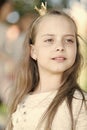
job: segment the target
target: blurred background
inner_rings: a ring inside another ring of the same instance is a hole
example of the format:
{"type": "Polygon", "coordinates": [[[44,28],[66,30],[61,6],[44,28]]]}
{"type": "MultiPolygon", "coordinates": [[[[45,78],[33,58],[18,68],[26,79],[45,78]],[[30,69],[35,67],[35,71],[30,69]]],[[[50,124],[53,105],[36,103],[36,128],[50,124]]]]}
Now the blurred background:
{"type": "Polygon", "coordinates": [[[87,91],[87,0],[0,0],[0,130],[2,130],[5,126],[7,118],[8,112],[7,105],[8,101],[8,97],[10,89],[13,87],[14,76],[16,76],[13,73],[17,64],[20,59],[22,52],[22,48],[26,33],[26,30],[34,18],[35,19],[38,15],[37,13],[34,9],[35,5],[39,7],[40,8],[41,1],[42,2],[46,2],[48,3],[48,7],[49,9],[52,8],[61,9],[61,8],[71,15],[76,22],[78,27],[78,32],[84,40],[84,41],[81,39],[79,39],[81,44],[81,53],[83,54],[85,63],[78,81],[81,86],[81,88],[87,91]]]}

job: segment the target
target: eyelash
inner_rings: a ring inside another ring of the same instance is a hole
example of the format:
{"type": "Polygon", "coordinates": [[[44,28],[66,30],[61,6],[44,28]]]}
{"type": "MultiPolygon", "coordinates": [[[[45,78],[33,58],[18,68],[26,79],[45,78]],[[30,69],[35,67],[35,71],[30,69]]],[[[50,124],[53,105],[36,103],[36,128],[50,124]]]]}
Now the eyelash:
{"type": "Polygon", "coordinates": [[[64,40],[68,43],[73,43],[75,42],[71,39],[66,39],[64,40]]]}
{"type": "MultiPolygon", "coordinates": [[[[64,39],[64,42],[67,43],[74,43],[74,40],[70,39],[64,39]]],[[[54,40],[50,38],[45,40],[44,41],[44,42],[51,43],[55,42],[54,41],[54,40]]]]}
{"type": "Polygon", "coordinates": [[[54,42],[54,40],[50,38],[43,41],[45,42],[49,42],[50,43],[54,42]]]}

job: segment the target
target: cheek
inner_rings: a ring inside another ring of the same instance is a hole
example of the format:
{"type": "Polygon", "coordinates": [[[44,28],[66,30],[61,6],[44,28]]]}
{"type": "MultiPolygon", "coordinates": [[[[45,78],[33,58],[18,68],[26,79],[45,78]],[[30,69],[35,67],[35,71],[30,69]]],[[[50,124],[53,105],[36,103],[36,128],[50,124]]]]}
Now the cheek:
{"type": "Polygon", "coordinates": [[[72,52],[72,55],[71,55],[73,62],[75,62],[77,53],[77,48],[75,47],[72,52]]]}
{"type": "Polygon", "coordinates": [[[74,56],[76,60],[77,50],[77,46],[75,46],[74,49],[74,56]]]}
{"type": "Polygon", "coordinates": [[[75,46],[70,47],[72,48],[68,48],[68,55],[71,60],[75,60],[76,59],[77,51],[77,47],[75,46]]]}
{"type": "Polygon", "coordinates": [[[45,52],[46,51],[41,48],[37,48],[36,51],[37,59],[44,57],[45,53],[45,52]]]}

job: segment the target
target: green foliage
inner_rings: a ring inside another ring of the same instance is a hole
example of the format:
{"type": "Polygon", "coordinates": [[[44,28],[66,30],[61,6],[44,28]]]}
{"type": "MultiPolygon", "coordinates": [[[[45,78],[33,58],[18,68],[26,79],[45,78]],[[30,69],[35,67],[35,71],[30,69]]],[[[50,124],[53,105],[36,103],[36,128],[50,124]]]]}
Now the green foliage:
{"type": "Polygon", "coordinates": [[[6,115],[7,113],[7,109],[6,105],[2,105],[4,104],[0,105],[0,115],[6,115]]]}
{"type": "Polygon", "coordinates": [[[20,1],[21,0],[18,0],[14,1],[14,7],[16,11],[18,11],[21,16],[28,12],[35,10],[34,9],[34,3],[33,2],[27,3],[26,2],[22,0],[20,1]]]}

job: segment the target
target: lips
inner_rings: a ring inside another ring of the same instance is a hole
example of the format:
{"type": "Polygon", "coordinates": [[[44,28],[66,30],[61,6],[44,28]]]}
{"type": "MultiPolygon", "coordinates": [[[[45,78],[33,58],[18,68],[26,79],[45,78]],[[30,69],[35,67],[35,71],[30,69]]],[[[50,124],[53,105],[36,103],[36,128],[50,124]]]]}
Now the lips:
{"type": "Polygon", "coordinates": [[[57,56],[59,57],[54,57],[51,59],[55,61],[62,62],[66,60],[67,59],[63,56],[57,56]]]}

